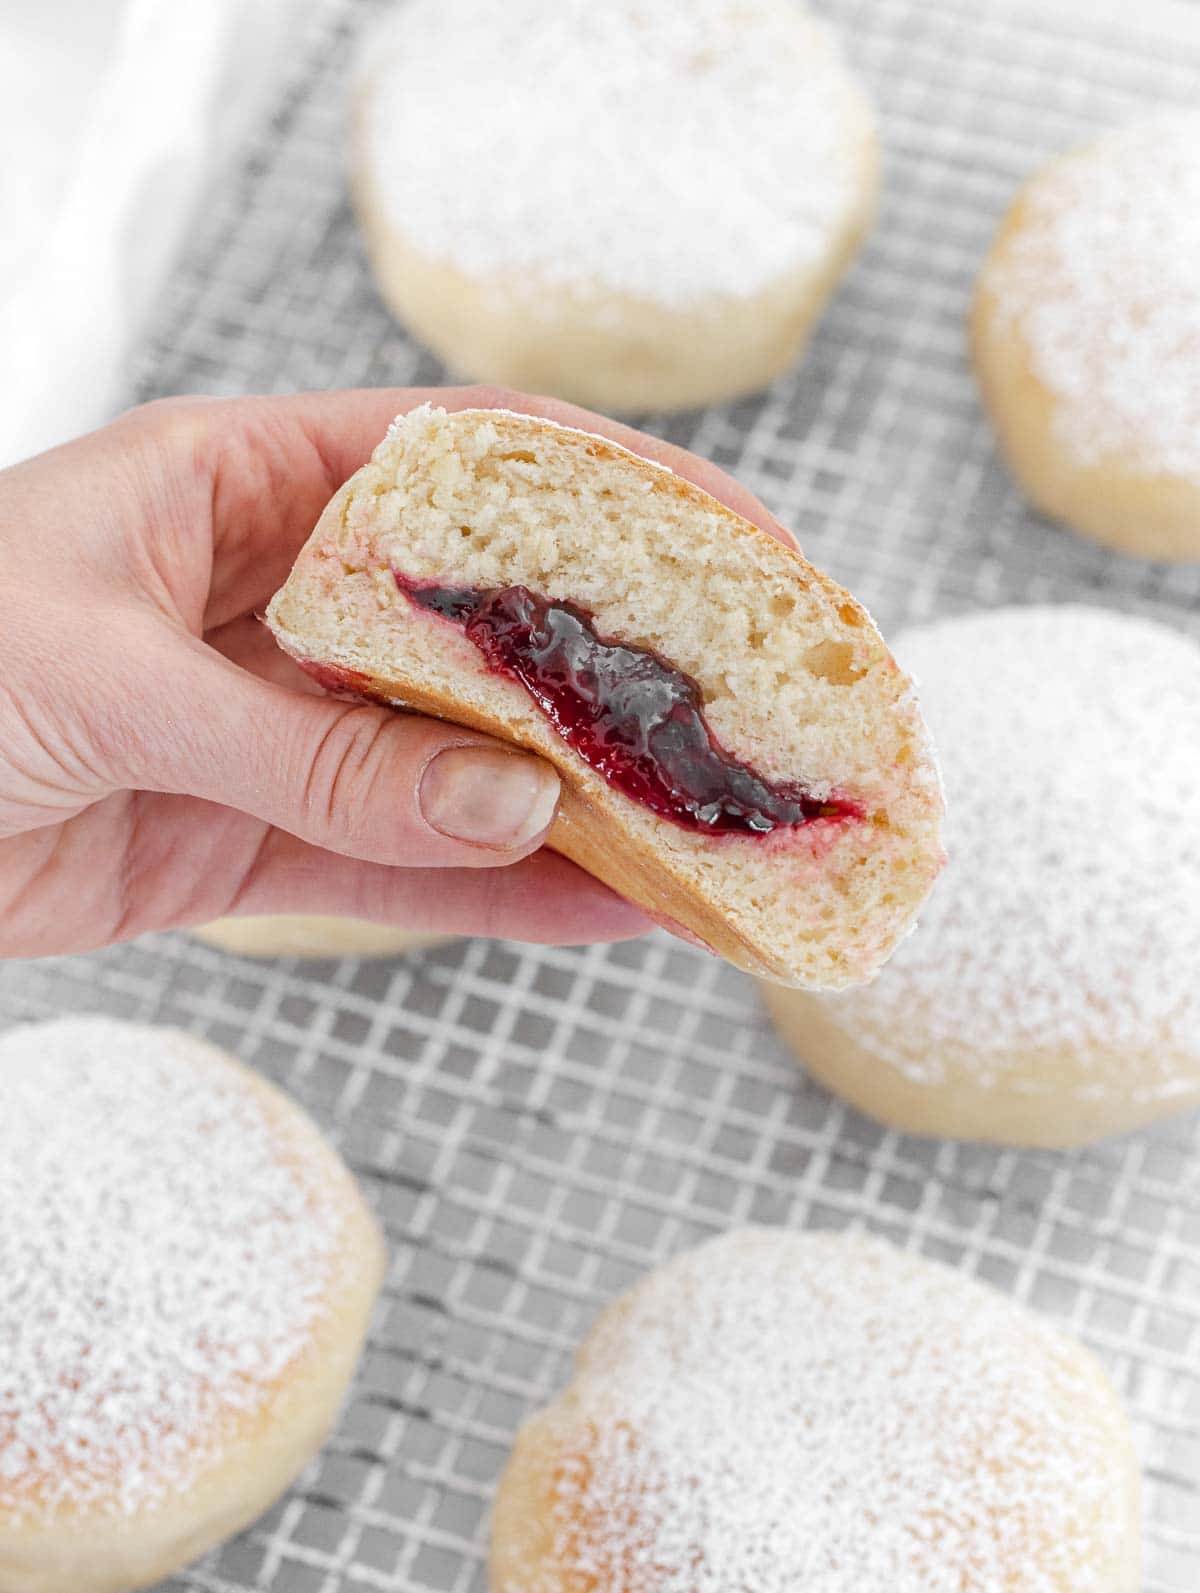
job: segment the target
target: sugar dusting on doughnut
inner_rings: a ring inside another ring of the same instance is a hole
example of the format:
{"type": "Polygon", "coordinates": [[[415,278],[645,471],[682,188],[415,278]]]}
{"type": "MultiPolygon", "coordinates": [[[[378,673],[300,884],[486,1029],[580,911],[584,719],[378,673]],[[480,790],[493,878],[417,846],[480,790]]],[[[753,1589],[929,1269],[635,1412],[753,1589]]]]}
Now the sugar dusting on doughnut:
{"type": "Polygon", "coordinates": [[[832,43],[800,7],[771,0],[690,0],[686,7],[634,0],[406,0],[376,48],[371,70],[377,74],[368,130],[385,201],[396,225],[429,256],[481,277],[504,274],[510,291],[523,281],[533,301],[543,283],[585,292],[595,287],[667,304],[688,304],[713,295],[747,297],[820,256],[830,232],[853,206],[860,178],[859,124],[844,111],[847,90],[832,43]]]}
{"type": "Polygon", "coordinates": [[[937,1085],[947,1064],[970,1068],[982,1082],[1000,1083],[1012,1058],[1032,1047],[1143,1053],[1140,1084],[1120,1078],[1109,1086],[1163,1097],[1196,1084],[1173,1075],[1171,1057],[1195,1052],[1200,1028],[1200,648],[1188,638],[1148,621],[1079,606],[1008,609],[940,622],[902,636],[897,655],[913,674],[940,758],[947,794],[947,869],[917,928],[873,984],[823,1001],[828,1015],[869,1042],[872,1053],[915,1080],[937,1085]]]}
{"type": "Polygon", "coordinates": [[[1051,165],[1024,189],[1022,219],[984,275],[983,286],[994,298],[997,311],[1017,328],[1026,345],[1033,371],[1059,401],[1055,422],[1060,441],[1082,465],[1119,455],[1146,470],[1200,479],[1200,114],[1178,114],[1106,135],[1087,148],[1051,165]]]}
{"type": "Polygon", "coordinates": [[[345,1199],[329,1199],[325,1172],[313,1160],[306,1124],[272,1119],[219,1054],[184,1035],[87,1017],[11,1030],[0,1041],[0,1508],[9,1520],[74,1508],[129,1514],[152,1506],[165,1490],[185,1485],[220,1442],[222,1414],[259,1411],[274,1381],[307,1347],[338,1257],[345,1199]]]}
{"type": "Polygon", "coordinates": [[[1110,1593],[1136,1558],[1136,1473],[1124,1417],[1101,1372],[1080,1347],[993,1290],[870,1238],[747,1230],[714,1240],[653,1273],[603,1317],[584,1347],[575,1384],[542,1421],[559,1462],[551,1505],[557,1575],[535,1586],[654,1593],[989,1593],[1019,1585],[1023,1593],[1110,1593]]]}

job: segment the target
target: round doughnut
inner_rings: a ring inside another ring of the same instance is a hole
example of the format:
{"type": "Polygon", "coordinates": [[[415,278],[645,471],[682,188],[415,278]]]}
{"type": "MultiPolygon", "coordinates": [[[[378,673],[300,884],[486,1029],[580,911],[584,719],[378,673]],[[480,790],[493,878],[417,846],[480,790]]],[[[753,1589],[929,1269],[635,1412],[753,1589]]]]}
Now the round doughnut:
{"type": "Polygon", "coordinates": [[[1038,1146],[1067,1146],[1135,1128],[1200,1102],[1200,648],[1188,638],[1152,622],[1081,606],[1009,608],[941,622],[902,635],[897,653],[913,673],[944,772],[949,864],[913,932],[871,986],[819,999],[762,989],[782,1034],[808,1071],[863,1111],[902,1131],[1038,1146]]]}
{"type": "Polygon", "coordinates": [[[1109,133],[1090,146],[1053,162],[1024,185],[1005,218],[979,279],[971,321],[974,358],[983,396],[1011,469],[1035,505],[1053,518],[1111,547],[1148,558],[1175,561],[1200,559],[1200,156],[1200,114],[1184,114],[1109,133]]]}
{"type": "Polygon", "coordinates": [[[0,1593],[117,1593],[157,1582],[263,1512],[317,1450],[336,1414],[357,1359],[383,1270],[383,1241],[350,1175],[305,1114],[272,1087],[211,1046],[181,1033],[88,1016],[11,1029],[0,1044],[0,1593]]]}
{"type": "Polygon", "coordinates": [[[825,29],[792,0],[690,0],[686,6],[647,5],[641,0],[409,0],[392,13],[364,52],[350,156],[357,208],[379,291],[396,315],[452,368],[470,378],[566,397],[605,411],[701,405],[761,388],[795,360],[831,290],[857,250],[874,206],[877,154],[870,109],[825,29]]]}
{"type": "Polygon", "coordinates": [[[495,1500],[490,1565],[492,1593],[981,1593],[1138,1593],[1140,1550],[1138,1470],[1126,1417],[1101,1367],[1085,1348],[992,1289],[871,1237],[760,1229],[731,1233],[680,1256],[646,1277],[602,1315],[580,1351],[572,1384],[522,1428],[495,1500]]]}
{"type": "Polygon", "coordinates": [[[445,937],[417,934],[384,924],[333,916],[297,914],[226,917],[191,930],[198,939],[219,949],[244,956],[265,958],[284,957],[319,959],[385,957],[441,943],[445,937]]]}

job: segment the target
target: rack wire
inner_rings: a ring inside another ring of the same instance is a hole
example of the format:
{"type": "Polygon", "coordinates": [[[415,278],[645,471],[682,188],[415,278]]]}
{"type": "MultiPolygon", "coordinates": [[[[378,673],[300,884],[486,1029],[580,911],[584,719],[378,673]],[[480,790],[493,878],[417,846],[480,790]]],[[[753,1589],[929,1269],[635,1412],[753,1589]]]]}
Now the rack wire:
{"type": "MultiPolygon", "coordinates": [[[[476,940],[385,962],[250,962],[171,935],[95,955],[0,968],[0,1018],[10,1021],[81,1009],[180,1025],[224,1044],[283,1084],[317,1116],[364,1181],[388,1229],[393,1254],[385,1296],[353,1394],[333,1440],[289,1495],[257,1526],[163,1587],[162,1593],[484,1593],[488,1500],[518,1423],[565,1381],[572,1350],[603,1301],[680,1248],[745,1221],[872,1230],[998,1285],[1080,1334],[1105,1360],[1133,1413],[1146,1474],[1147,1593],[1195,1593],[1200,1586],[1200,1124],[1195,1117],[1073,1154],[1023,1152],[902,1137],[873,1125],[802,1076],[775,1041],[748,979],[679,943],[660,935],[612,949],[546,950],[476,940]]],[[[885,151],[885,198],[872,238],[799,369],[754,400],[644,423],[735,471],[799,534],[807,552],[872,606],[885,627],[1004,602],[1081,599],[1200,629],[1200,572],[1118,559],[1030,515],[995,457],[966,365],[962,324],[975,268],[1014,186],[1040,159],[1109,125],[1169,104],[1195,104],[1200,85],[1200,29],[1185,7],[1123,22],[1111,10],[1024,10],[972,0],[825,0],[877,102],[885,151]]],[[[442,381],[444,372],[388,319],[371,286],[344,192],[341,149],[347,73],[374,0],[319,0],[285,92],[207,219],[169,289],[136,374],[138,396],[442,381]]]]}

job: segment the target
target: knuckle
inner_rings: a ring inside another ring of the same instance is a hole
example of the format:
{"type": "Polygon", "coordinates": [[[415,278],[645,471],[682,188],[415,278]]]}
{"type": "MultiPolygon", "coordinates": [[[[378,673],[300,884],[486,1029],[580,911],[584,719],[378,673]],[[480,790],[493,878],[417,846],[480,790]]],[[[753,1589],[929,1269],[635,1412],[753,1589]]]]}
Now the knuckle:
{"type": "Polygon", "coordinates": [[[211,398],[182,395],[157,398],[132,407],[122,412],[118,419],[118,423],[150,433],[167,433],[178,430],[194,431],[208,426],[212,410],[221,400],[211,398]]]}
{"type": "MultiPolygon", "coordinates": [[[[302,809],[310,828],[331,838],[335,844],[347,844],[371,829],[390,758],[390,724],[374,709],[366,707],[347,707],[324,730],[305,775],[302,790],[302,809]]],[[[393,802],[396,797],[394,776],[391,783],[393,802]]]]}
{"type": "Polygon", "coordinates": [[[197,478],[207,478],[217,451],[220,429],[214,422],[214,413],[223,400],[185,397],[156,399],[125,412],[115,423],[128,431],[133,450],[131,455],[154,480],[163,469],[171,473],[190,472],[197,478]]]}

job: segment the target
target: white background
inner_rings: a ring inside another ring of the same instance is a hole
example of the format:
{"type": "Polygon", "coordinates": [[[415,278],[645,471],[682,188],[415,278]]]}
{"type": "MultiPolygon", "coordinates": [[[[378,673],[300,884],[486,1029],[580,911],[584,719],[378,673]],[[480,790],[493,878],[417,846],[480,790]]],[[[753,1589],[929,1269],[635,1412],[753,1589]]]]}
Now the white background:
{"type": "Polygon", "coordinates": [[[267,103],[305,21],[310,0],[0,0],[0,258],[0,467],[103,422],[119,399],[122,363],[209,182],[215,181],[267,103]]]}

